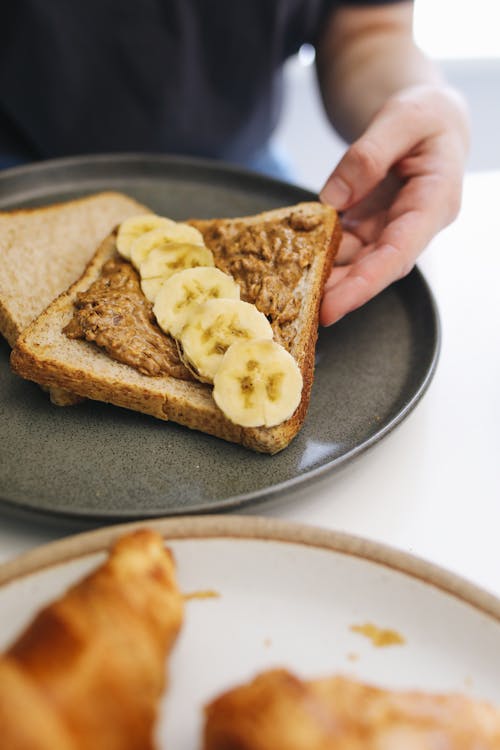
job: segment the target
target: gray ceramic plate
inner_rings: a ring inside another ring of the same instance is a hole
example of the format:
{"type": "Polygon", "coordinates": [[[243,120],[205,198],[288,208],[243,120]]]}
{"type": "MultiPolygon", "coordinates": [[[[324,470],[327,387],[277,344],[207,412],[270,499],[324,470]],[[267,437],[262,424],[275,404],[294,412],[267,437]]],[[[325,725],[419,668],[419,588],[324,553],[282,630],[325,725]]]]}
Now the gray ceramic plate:
{"type": "MultiPolygon", "coordinates": [[[[304,428],[288,449],[274,457],[258,455],[206,435],[105,404],[89,402],[66,409],[54,408],[37,386],[15,377],[8,368],[9,348],[2,339],[0,346],[0,497],[6,510],[74,520],[108,521],[234,509],[271,498],[342,466],[383,437],[411,411],[427,388],[436,365],[439,348],[439,323],[433,298],[419,270],[415,271],[330,329],[321,330],[317,351],[316,374],[310,407],[304,428]]],[[[121,190],[150,206],[153,210],[176,218],[244,215],[316,197],[296,187],[247,172],[206,161],[129,155],[64,159],[0,173],[0,209],[50,203],[105,189],[121,190]]]]}

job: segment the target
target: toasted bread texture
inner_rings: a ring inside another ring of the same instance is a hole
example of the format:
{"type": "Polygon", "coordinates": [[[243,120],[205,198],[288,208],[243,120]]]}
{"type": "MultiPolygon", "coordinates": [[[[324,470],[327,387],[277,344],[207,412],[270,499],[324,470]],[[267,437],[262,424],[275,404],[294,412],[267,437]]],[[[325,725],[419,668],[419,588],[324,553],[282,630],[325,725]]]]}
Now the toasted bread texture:
{"type": "Polygon", "coordinates": [[[253,276],[246,275],[257,283],[243,285],[241,294],[267,314],[268,295],[263,295],[265,270],[273,263],[279,266],[283,243],[275,238],[286,228],[288,248],[298,258],[309,257],[301,269],[300,278],[290,281],[285,307],[295,304],[293,317],[277,315],[272,323],[276,339],[284,344],[295,358],[302,373],[304,385],[300,404],[290,419],[275,427],[244,428],[229,421],[213,402],[210,386],[166,376],[151,377],[126,364],[116,361],[93,343],[79,339],[70,339],[62,332],[73,316],[76,294],[86,290],[100,275],[103,264],[116,254],[114,233],[105,239],[90,262],[81,278],[56,300],[19,336],[11,357],[12,368],[20,375],[50,388],[56,386],[89,398],[111,403],[185,425],[260,452],[273,454],[286,447],[302,426],[308,406],[313,379],[315,346],[317,337],[319,308],[323,286],[336,254],[341,234],[340,223],[334,209],[312,201],[250,217],[190,222],[203,233],[206,244],[213,251],[216,265],[227,271],[228,259],[240,258],[250,229],[255,239],[254,250],[260,243],[267,248],[267,257],[252,261],[253,276]]]}
{"type": "Polygon", "coordinates": [[[0,332],[12,347],[23,329],[46,308],[49,303],[70,286],[82,273],[97,247],[115,226],[130,216],[147,210],[133,199],[119,193],[107,192],[46,207],[0,212],[0,256],[2,268],[0,275],[0,332]]]}

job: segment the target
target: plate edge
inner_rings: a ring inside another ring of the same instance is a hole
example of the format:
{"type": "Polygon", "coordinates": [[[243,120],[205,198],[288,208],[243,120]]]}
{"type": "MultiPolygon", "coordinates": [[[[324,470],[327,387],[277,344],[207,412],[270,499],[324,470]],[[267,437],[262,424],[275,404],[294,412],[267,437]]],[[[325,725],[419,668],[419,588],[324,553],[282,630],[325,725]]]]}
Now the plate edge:
{"type": "Polygon", "coordinates": [[[184,539],[234,538],[295,544],[331,551],[363,559],[408,576],[455,598],[493,619],[500,624],[500,599],[493,594],[461,576],[415,555],[380,542],[344,532],[293,522],[254,516],[214,516],[170,518],[127,523],[82,533],[47,544],[22,554],[0,566],[0,587],[37,572],[88,555],[106,551],[120,535],[144,528],[150,528],[161,534],[166,541],[184,539]]]}

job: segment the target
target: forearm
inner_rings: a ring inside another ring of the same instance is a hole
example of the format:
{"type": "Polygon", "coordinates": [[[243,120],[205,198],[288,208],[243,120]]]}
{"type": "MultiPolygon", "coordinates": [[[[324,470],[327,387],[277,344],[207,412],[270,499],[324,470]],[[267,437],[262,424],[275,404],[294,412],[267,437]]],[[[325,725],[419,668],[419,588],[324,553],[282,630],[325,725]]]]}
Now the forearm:
{"type": "Polygon", "coordinates": [[[375,114],[389,97],[406,88],[420,84],[445,85],[440,71],[414,44],[412,34],[412,3],[402,3],[386,7],[360,8],[344,8],[334,13],[328,23],[318,49],[318,76],[326,111],[334,127],[344,139],[350,142],[360,136],[375,114]]]}

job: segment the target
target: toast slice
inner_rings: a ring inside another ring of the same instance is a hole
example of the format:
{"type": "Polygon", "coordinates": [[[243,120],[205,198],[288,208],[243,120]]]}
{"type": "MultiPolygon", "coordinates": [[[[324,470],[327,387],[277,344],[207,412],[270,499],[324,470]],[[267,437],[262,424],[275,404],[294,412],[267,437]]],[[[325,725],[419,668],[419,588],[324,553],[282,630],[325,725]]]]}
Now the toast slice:
{"type": "MultiPolygon", "coordinates": [[[[21,331],[46,308],[48,304],[80,276],[99,244],[115,226],[130,216],[146,211],[144,207],[128,196],[113,192],[104,192],[95,195],[45,207],[0,212],[0,256],[2,267],[0,278],[0,332],[12,347],[21,331]]],[[[81,400],[80,396],[66,392],[58,388],[50,388],[52,402],[59,405],[69,405],[81,400]]]]}
{"type": "Polygon", "coordinates": [[[241,285],[241,298],[253,303],[271,320],[275,337],[295,358],[302,373],[304,385],[300,404],[291,418],[276,427],[245,428],[232,423],[217,407],[211,395],[211,386],[167,375],[153,376],[142,374],[136,368],[113,359],[93,342],[70,338],[62,331],[72,319],[78,293],[86,291],[100,276],[105,263],[116,256],[116,233],[110,234],[98,249],[81,278],[48,307],[18,338],[11,357],[12,368],[20,375],[48,387],[59,387],[89,398],[108,402],[182,424],[258,451],[272,454],[284,449],[298,432],[305,418],[313,379],[315,346],[322,289],[338,248],[341,232],[339,219],[334,209],[312,201],[243,218],[190,221],[202,232],[206,245],[213,251],[216,266],[232,274],[241,285]],[[269,281],[270,270],[275,274],[280,273],[280,288],[277,293],[269,281]]]}
{"type": "Polygon", "coordinates": [[[0,276],[0,332],[12,347],[23,329],[34,319],[61,293],[81,275],[97,247],[115,226],[130,216],[147,210],[133,199],[119,193],[106,192],[46,207],[0,212],[0,254],[2,269],[0,276]]]}

